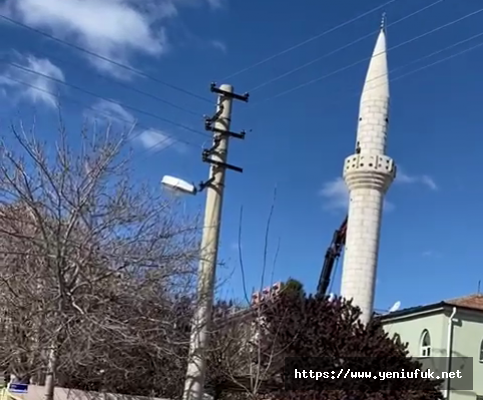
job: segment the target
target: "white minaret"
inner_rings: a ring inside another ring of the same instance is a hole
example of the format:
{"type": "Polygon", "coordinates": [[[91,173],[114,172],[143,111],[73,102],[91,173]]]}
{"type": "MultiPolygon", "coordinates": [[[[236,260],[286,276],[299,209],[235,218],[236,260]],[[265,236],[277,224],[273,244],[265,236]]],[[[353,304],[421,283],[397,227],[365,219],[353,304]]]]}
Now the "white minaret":
{"type": "Polygon", "coordinates": [[[341,289],[341,296],[348,300],[352,299],[354,304],[362,310],[362,322],[367,323],[372,316],[374,299],[380,230],[384,196],[395,177],[396,167],[393,160],[385,155],[388,124],[389,94],[389,83],[387,61],[385,25],[384,16],[381,27],[369,66],[361,97],[355,154],[345,159],[343,175],[349,191],[350,199],[341,289]]]}

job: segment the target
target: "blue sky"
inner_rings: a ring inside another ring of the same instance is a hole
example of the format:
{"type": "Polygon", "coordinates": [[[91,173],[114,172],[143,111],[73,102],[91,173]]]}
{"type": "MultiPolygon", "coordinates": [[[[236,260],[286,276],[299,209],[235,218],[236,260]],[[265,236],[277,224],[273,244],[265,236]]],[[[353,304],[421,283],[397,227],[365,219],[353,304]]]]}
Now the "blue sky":
{"type": "MultiPolygon", "coordinates": [[[[204,101],[118,67],[3,20],[0,24],[2,58],[123,104],[124,108],[1,62],[2,107],[0,115],[3,131],[13,117],[37,118],[38,133],[49,143],[55,142],[56,101],[51,95],[24,85],[13,84],[8,78],[18,79],[60,96],[63,115],[70,129],[78,129],[86,115],[92,115],[90,108],[140,123],[134,162],[137,177],[158,186],[161,176],[170,173],[198,183],[207,177],[207,165],[201,162],[201,148],[210,146],[209,138],[166,122],[163,118],[203,133],[202,114],[213,114],[215,98],[209,91],[210,81],[234,84],[236,92],[251,92],[249,104],[235,103],[232,130],[249,130],[246,141],[233,140],[230,145],[230,162],[244,168],[244,174],[228,172],[220,256],[225,265],[219,272],[223,296],[243,296],[238,255],[239,214],[243,206],[242,248],[247,290],[259,285],[264,256],[264,237],[270,209],[274,205],[268,243],[266,283],[291,276],[302,281],[310,291],[316,287],[326,248],[345,214],[347,197],[341,180],[343,159],[353,151],[360,90],[376,37],[382,11],[387,11],[388,33],[389,59],[391,86],[391,108],[388,153],[400,167],[399,180],[390,188],[383,223],[375,308],[386,309],[399,299],[405,307],[473,293],[482,277],[483,254],[478,239],[483,236],[481,205],[483,186],[480,182],[482,138],[483,46],[454,57],[452,56],[483,42],[483,35],[430,57],[426,56],[483,32],[483,12],[479,0],[395,0],[380,9],[327,34],[322,33],[385,3],[381,0],[306,1],[298,6],[287,0],[243,1],[237,0],[164,0],[139,2],[132,0],[6,0],[0,2],[4,15],[143,72],[157,79],[209,99],[204,101]],[[246,68],[318,35],[320,37],[253,68],[246,68]],[[170,147],[145,150],[161,138],[170,147]],[[151,97],[130,91],[116,82],[150,93],[151,97]],[[189,111],[180,110],[152,98],[156,96],[189,111]],[[452,57],[434,66],[423,68],[445,58],[452,57]]],[[[204,196],[182,199],[189,212],[202,210],[204,196]]],[[[341,262],[331,290],[339,291],[341,262]]]]}

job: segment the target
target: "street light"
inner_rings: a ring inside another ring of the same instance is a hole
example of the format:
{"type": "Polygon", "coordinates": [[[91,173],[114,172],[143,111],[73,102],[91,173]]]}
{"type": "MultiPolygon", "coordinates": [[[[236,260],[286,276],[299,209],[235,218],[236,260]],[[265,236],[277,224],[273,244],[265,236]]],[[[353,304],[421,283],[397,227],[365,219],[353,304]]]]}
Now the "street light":
{"type": "Polygon", "coordinates": [[[164,175],[160,183],[171,191],[178,193],[183,194],[195,195],[202,191],[209,185],[213,182],[213,177],[204,182],[199,183],[197,187],[193,184],[179,178],[167,175],[164,175]]]}
{"type": "Polygon", "coordinates": [[[170,190],[181,193],[193,195],[197,194],[198,190],[194,185],[188,182],[176,177],[166,175],[162,178],[161,183],[170,190]]]}

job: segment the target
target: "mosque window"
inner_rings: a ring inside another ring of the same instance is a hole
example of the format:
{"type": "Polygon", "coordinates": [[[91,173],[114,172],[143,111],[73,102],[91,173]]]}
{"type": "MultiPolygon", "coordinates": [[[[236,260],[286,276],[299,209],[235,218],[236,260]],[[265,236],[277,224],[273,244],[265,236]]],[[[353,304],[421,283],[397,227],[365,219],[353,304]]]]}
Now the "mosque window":
{"type": "Polygon", "coordinates": [[[424,330],[421,337],[420,356],[423,357],[430,357],[431,355],[431,339],[428,330],[424,330]]]}
{"type": "Polygon", "coordinates": [[[479,360],[480,363],[483,363],[483,339],[480,344],[479,360]]]}

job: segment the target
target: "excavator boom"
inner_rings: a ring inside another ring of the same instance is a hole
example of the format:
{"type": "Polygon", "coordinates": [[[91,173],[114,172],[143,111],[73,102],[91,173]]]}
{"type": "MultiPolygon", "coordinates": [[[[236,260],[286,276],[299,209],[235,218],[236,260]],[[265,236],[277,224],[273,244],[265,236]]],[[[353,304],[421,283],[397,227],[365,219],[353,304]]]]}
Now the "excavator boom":
{"type": "Polygon", "coordinates": [[[347,226],[347,222],[348,218],[346,217],[341,225],[338,230],[335,231],[333,237],[331,244],[327,250],[325,256],[323,267],[321,272],[317,289],[317,296],[323,296],[327,295],[327,290],[329,286],[332,273],[335,262],[340,256],[345,243],[347,226]]]}

